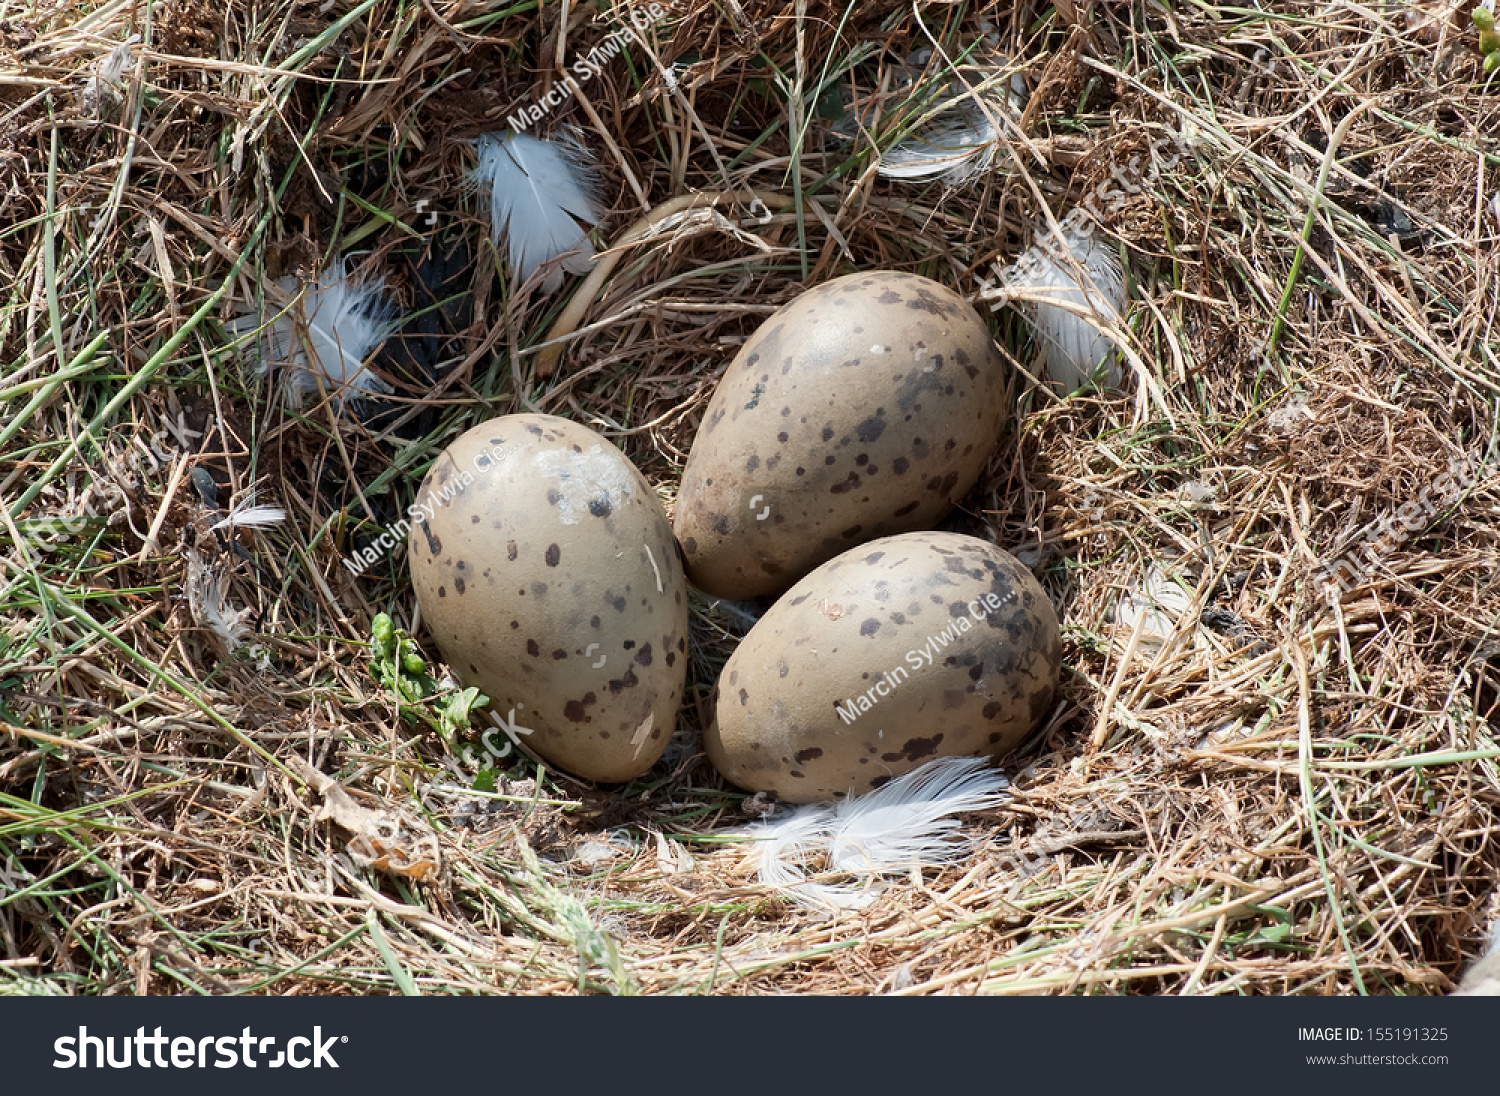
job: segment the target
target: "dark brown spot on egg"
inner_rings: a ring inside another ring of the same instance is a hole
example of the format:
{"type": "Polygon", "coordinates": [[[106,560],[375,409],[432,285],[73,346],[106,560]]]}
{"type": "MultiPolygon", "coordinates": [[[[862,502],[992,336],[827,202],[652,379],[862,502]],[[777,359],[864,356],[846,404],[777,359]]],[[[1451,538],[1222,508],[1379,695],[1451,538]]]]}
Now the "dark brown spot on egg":
{"type": "Polygon", "coordinates": [[[881,626],[879,621],[874,618],[869,618],[862,622],[860,629],[860,634],[867,637],[874,636],[879,630],[881,626]]]}
{"type": "Polygon", "coordinates": [[[612,512],[612,505],[608,496],[601,496],[592,500],[589,505],[589,510],[592,515],[599,518],[607,518],[612,512]]]}
{"type": "Polygon", "coordinates": [[[899,752],[886,753],[882,755],[882,759],[888,762],[904,761],[913,762],[935,754],[939,745],[944,737],[942,733],[926,738],[911,738],[904,744],[899,752]]]}
{"type": "Polygon", "coordinates": [[[897,509],[893,512],[895,517],[904,517],[914,512],[920,505],[920,501],[914,501],[897,509]]]}
{"type": "Polygon", "coordinates": [[[454,575],[454,581],[455,591],[460,596],[464,594],[466,590],[466,584],[462,575],[454,575]]]}
{"type": "Polygon", "coordinates": [[[546,550],[545,555],[545,562],[548,567],[558,567],[560,560],[560,548],[558,544],[552,542],[546,550]]]}
{"type": "Polygon", "coordinates": [[[526,647],[529,655],[533,657],[539,657],[541,653],[539,645],[534,639],[528,639],[526,647]]]}
{"type": "Polygon", "coordinates": [[[730,519],[726,515],[719,513],[710,514],[710,525],[714,532],[721,536],[727,536],[730,534],[732,527],[730,519]]]}
{"type": "Polygon", "coordinates": [[[645,643],[635,657],[635,662],[643,666],[648,666],[652,665],[653,658],[652,647],[651,643],[645,643]]]}
{"type": "Polygon", "coordinates": [[[639,684],[639,680],[631,667],[620,679],[611,680],[607,685],[612,694],[617,695],[627,688],[633,688],[639,684]]]}

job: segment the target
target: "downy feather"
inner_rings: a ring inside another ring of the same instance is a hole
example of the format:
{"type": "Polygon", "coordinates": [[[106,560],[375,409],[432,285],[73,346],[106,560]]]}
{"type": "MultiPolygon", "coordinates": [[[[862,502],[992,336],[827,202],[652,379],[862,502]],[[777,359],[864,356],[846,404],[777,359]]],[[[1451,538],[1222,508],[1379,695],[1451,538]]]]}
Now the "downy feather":
{"type": "MultiPolygon", "coordinates": [[[[510,273],[522,283],[541,266],[565,255],[561,268],[576,274],[587,273],[595,252],[583,224],[591,227],[600,221],[596,200],[598,186],[588,169],[585,149],[565,136],[544,140],[521,133],[506,137],[488,133],[477,140],[478,164],[472,177],[489,203],[493,238],[498,246],[502,237],[507,238],[510,273]]],[[[562,270],[552,269],[542,286],[544,292],[553,292],[562,284],[562,270]]]]}
{"type": "Polygon", "coordinates": [[[1071,216],[1064,221],[1061,237],[1053,236],[1050,243],[1034,245],[1006,271],[1005,280],[1008,290],[1024,289],[1036,335],[1045,348],[1046,371],[1055,389],[1064,395],[1089,386],[1118,388],[1121,378],[1115,341],[1101,328],[1122,326],[1125,297],[1123,272],[1117,255],[1092,232],[1079,230],[1071,216]]]}
{"type": "Polygon", "coordinates": [[[756,839],[759,878],[763,884],[785,890],[798,902],[833,910],[858,908],[869,903],[879,891],[874,886],[879,877],[947,863],[969,848],[951,815],[994,808],[1004,802],[1005,777],[980,758],[948,757],[937,759],[865,795],[848,799],[833,808],[823,805],[801,806],[782,818],[753,828],[749,835],[756,839]],[[809,865],[817,865],[826,873],[851,877],[852,883],[836,885],[809,881],[809,865]]]}
{"type": "Polygon", "coordinates": [[[246,621],[249,611],[236,609],[227,600],[229,577],[227,573],[215,570],[194,552],[190,548],[187,552],[187,577],[186,590],[190,612],[198,625],[207,628],[224,655],[232,654],[251,639],[252,633],[246,621]]]}
{"type": "Polygon", "coordinates": [[[1464,974],[1458,989],[1450,995],[1457,996],[1500,996],[1500,926],[1494,926],[1491,930],[1489,945],[1486,951],[1464,974]]]}
{"type": "Polygon", "coordinates": [[[883,153],[877,171],[881,177],[910,182],[941,181],[949,185],[957,185],[991,171],[999,155],[1000,136],[994,123],[981,109],[947,111],[922,130],[909,136],[883,153]]]}
{"type": "Polygon", "coordinates": [[[286,518],[286,510],[280,507],[269,505],[255,505],[252,500],[248,500],[236,507],[226,516],[211,526],[209,531],[214,532],[223,529],[231,532],[238,527],[268,527],[278,524],[286,518]]]}
{"type": "Polygon", "coordinates": [[[833,814],[830,808],[820,805],[808,805],[796,809],[782,818],[754,826],[750,835],[759,842],[757,850],[760,881],[766,885],[792,889],[806,881],[806,872],[802,865],[828,843],[833,814]]]}
{"type": "MultiPolygon", "coordinates": [[[[263,372],[273,366],[280,368],[285,399],[293,406],[300,406],[321,390],[329,394],[337,406],[365,394],[390,392],[390,387],[362,363],[396,327],[401,313],[383,294],[384,279],[359,280],[347,275],[345,261],[337,261],[324,270],[316,284],[307,287],[300,300],[281,308],[261,329],[253,351],[263,372]]],[[[232,320],[228,327],[237,336],[256,330],[260,323],[252,314],[232,320]]],[[[282,278],[276,285],[286,298],[296,297],[296,279],[282,278]]]]}
{"type": "Polygon", "coordinates": [[[998,55],[969,72],[965,79],[929,80],[925,83],[914,77],[912,96],[917,102],[936,100],[945,91],[956,101],[919,125],[918,129],[882,153],[877,172],[881,177],[910,182],[940,181],[955,187],[993,171],[1005,148],[997,120],[1006,115],[1017,117],[1024,106],[1026,85],[1019,73],[1004,79],[1005,60],[998,55]]]}
{"type": "Polygon", "coordinates": [[[960,824],[951,815],[991,809],[1004,803],[1005,777],[982,759],[944,756],[869,793],[843,801],[836,807],[829,867],[845,872],[885,874],[946,863],[965,847],[952,839],[960,824]]]}

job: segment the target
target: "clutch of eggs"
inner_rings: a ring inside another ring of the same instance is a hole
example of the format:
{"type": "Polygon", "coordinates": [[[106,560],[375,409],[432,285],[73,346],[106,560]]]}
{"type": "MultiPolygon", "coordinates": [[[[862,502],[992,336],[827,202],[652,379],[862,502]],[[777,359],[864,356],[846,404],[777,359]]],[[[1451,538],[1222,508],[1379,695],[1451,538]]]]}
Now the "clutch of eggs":
{"type": "Polygon", "coordinates": [[[839,277],[804,293],[769,317],[746,343],[721,378],[690,452],[677,500],[674,525],[692,582],[712,595],[740,599],[780,593],[822,562],[869,539],[934,526],[976,483],[1007,419],[1010,377],[982,320],[968,303],[941,284],[914,275],[880,271],[839,277]]]}
{"type": "Polygon", "coordinates": [[[687,605],[685,578],[669,522],[652,488],[616,446],[586,427],[550,415],[520,414],[491,419],[460,436],[433,462],[417,497],[408,553],[412,580],[423,618],[449,666],[466,685],[479,688],[532,751],[567,772],[601,782],[626,781],[646,771],[661,757],[675,727],[686,675],[687,605]]]}

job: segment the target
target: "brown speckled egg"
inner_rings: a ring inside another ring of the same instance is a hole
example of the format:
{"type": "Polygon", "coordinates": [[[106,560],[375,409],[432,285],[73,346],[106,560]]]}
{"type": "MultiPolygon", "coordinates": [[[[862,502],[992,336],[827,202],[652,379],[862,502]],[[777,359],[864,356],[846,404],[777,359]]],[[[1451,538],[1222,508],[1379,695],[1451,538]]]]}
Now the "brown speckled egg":
{"type": "Polygon", "coordinates": [[[686,674],[687,604],[685,579],[668,520],[653,490],[625,456],[609,441],[583,426],[548,415],[522,414],[493,419],[464,433],[434,462],[411,509],[410,570],[423,619],[455,675],[490,696],[492,711],[510,720],[526,745],[566,772],[601,782],[622,782],[646,771],[659,759],[674,730],[686,674]]]}
{"type": "Polygon", "coordinates": [[[1049,712],[1056,694],[1061,666],[1060,626],[1054,608],[1032,575],[1014,557],[987,541],[948,532],[918,532],[879,539],[844,553],[810,573],[779,599],[744,638],[721,672],[715,704],[716,720],[706,736],[707,754],[721,773],[739,786],[800,804],[867,792],[939,755],[1003,756],[1018,747],[1049,712]]]}
{"type": "Polygon", "coordinates": [[[741,350],[720,381],[692,446],[679,493],[674,524],[692,583],[715,595],[738,598],[777,594],[824,561],[860,543],[886,535],[931,527],[974,486],[1002,431],[1008,408],[1008,373],[981,318],[965,300],[935,281],[903,273],[874,272],[841,277],[808,291],[768,318],[741,350]]]}

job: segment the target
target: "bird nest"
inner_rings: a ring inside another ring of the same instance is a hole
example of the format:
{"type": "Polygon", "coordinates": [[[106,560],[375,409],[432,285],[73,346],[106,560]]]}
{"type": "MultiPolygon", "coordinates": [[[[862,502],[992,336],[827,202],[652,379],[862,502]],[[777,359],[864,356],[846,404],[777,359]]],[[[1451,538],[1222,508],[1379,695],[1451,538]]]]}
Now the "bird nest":
{"type": "Polygon", "coordinates": [[[0,990],[37,993],[1444,993],[1483,946],[1497,870],[1500,500],[1495,460],[1498,110],[1465,8],[1424,3],[1389,9],[1276,0],[1265,7],[760,3],[487,4],[473,1],[40,3],[0,21],[1,492],[7,544],[0,611],[0,990]],[[808,286],[856,270],[912,270],[978,301],[1019,376],[1038,374],[1025,316],[993,297],[995,274],[1075,205],[1090,207],[1131,275],[1122,389],[1064,397],[1027,382],[1004,442],[948,527],[992,539],[1031,566],[1064,621],[1064,685],[1032,744],[1004,762],[1013,785],[1003,805],[963,818],[973,855],[893,881],[858,909],[813,909],[758,881],[735,834],[768,806],[720,782],[699,749],[715,675],[745,628],[729,606],[695,602],[690,684],[677,738],[657,769],[625,787],[589,787],[515,753],[476,773],[463,732],[445,733],[443,674],[403,699],[370,667],[371,622],[386,611],[424,646],[400,547],[354,575],[344,558],[413,503],[422,471],[455,434],[494,415],[537,409],[595,426],[631,456],[668,505],[715,380],[759,321],[808,286]],[[599,285],[508,280],[469,175],[475,139],[525,111],[536,133],[572,132],[605,180],[596,243],[614,265],[599,285]],[[322,398],[291,406],[244,359],[236,317],[344,256],[380,277],[409,318],[371,364],[390,391],[373,411],[322,398]],[[881,175],[882,156],[921,125],[902,89],[938,80],[1014,89],[1026,92],[971,170],[928,182],[881,175]],[[222,521],[252,496],[288,512],[278,525],[222,521]],[[612,52],[599,47],[634,14],[643,29],[612,52]]]}

